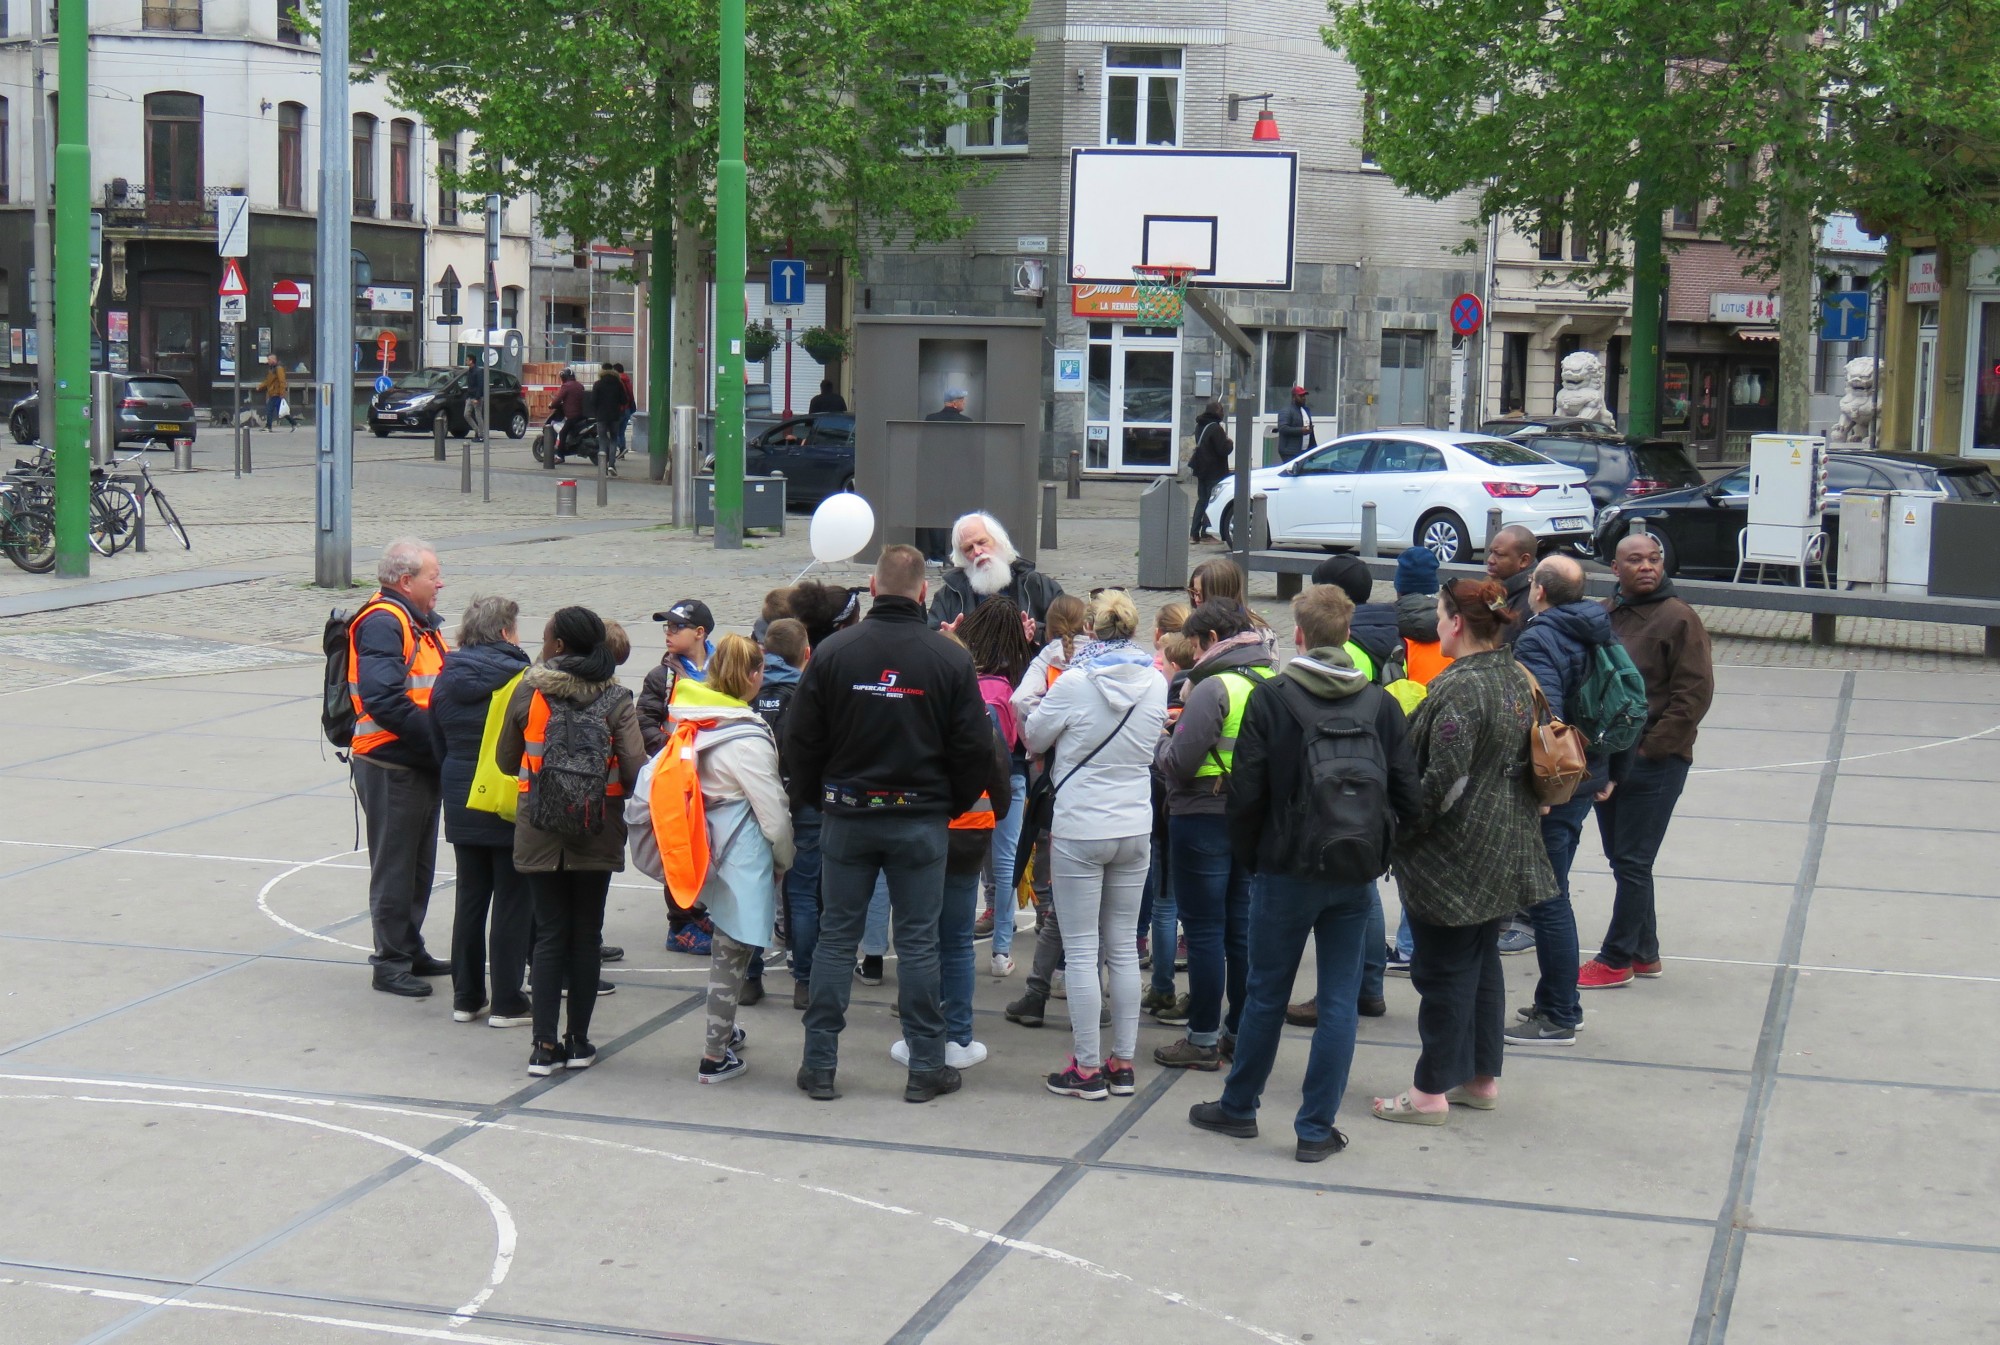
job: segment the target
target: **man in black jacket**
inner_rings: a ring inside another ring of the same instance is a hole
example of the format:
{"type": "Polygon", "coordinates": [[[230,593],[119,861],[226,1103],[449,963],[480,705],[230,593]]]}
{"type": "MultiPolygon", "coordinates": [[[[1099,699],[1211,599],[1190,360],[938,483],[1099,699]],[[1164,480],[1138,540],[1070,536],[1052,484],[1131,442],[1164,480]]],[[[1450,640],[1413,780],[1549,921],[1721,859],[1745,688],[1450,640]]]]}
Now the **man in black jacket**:
{"type": "Polygon", "coordinates": [[[1293,807],[1316,792],[1309,773],[1308,742],[1321,724],[1373,733],[1372,753],[1357,750],[1349,760],[1361,762],[1378,753],[1382,776],[1374,790],[1348,794],[1356,827],[1379,832],[1379,858],[1384,869],[1394,827],[1412,824],[1419,810],[1419,771],[1405,739],[1404,715],[1395,700],[1361,674],[1346,651],[1353,603],[1337,587],[1314,586],[1293,602],[1299,658],[1251,692],[1236,745],[1227,811],[1232,852],[1253,873],[1248,982],[1232,1069],[1220,1101],[1195,1104],[1188,1117],[1196,1127],[1244,1138],[1256,1136],[1258,1101],[1275,1059],[1287,1001],[1309,933],[1317,949],[1318,1014],[1295,1127],[1298,1162],[1318,1162],[1345,1147],[1346,1138],[1333,1124],[1351,1066],[1357,1022],[1357,1003],[1375,874],[1356,871],[1340,877],[1319,874],[1317,850],[1306,841],[1327,839],[1318,812],[1293,807]]]}
{"type": "Polygon", "coordinates": [[[609,363],[600,367],[600,375],[590,392],[591,412],[598,424],[598,444],[601,452],[611,453],[620,423],[628,404],[628,396],[623,381],[609,363]]]}
{"type": "Polygon", "coordinates": [[[1004,526],[989,513],[972,513],[958,519],[951,530],[951,566],[930,605],[931,624],[955,628],[957,622],[991,596],[1006,595],[1035,626],[1028,637],[1039,647],[1045,640],[1047,606],[1064,593],[1061,585],[1018,555],[1004,526]]]}
{"type": "Polygon", "coordinates": [[[964,650],[928,628],[923,605],[927,592],[922,554],[911,546],[884,547],[869,586],[875,601],[865,620],[816,647],[786,717],[784,754],[794,804],[818,803],[824,816],[821,840],[823,910],[805,1020],[805,1050],[797,1085],[817,1101],[834,1099],[839,1036],[845,1025],[855,957],[878,873],[887,877],[899,962],[899,1004],[910,1069],[904,1100],[921,1103],[960,1087],[959,1074],[944,1061],[945,1026],[939,998],[939,929],[950,818],[971,809],[987,784],[991,732],[971,660],[964,650]]]}

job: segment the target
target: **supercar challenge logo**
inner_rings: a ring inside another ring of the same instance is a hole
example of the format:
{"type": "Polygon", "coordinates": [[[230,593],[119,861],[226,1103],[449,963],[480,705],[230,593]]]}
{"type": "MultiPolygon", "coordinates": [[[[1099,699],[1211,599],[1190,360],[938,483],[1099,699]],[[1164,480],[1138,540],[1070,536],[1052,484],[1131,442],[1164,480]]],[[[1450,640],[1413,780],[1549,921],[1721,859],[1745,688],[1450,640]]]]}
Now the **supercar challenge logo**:
{"type": "Polygon", "coordinates": [[[899,685],[900,672],[892,669],[885,669],[874,682],[860,682],[852,685],[853,691],[893,700],[923,696],[926,692],[920,688],[899,685]]]}

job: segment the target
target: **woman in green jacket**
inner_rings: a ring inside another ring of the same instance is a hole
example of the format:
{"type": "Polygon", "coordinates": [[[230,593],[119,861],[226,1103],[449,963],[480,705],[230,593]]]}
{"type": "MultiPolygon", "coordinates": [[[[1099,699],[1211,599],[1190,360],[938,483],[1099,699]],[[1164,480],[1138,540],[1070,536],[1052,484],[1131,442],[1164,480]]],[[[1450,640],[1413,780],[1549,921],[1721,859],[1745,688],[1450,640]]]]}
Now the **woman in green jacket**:
{"type": "Polygon", "coordinates": [[[1528,741],[1535,714],[1529,680],[1501,641],[1513,617],[1502,585],[1490,580],[1459,579],[1443,586],[1437,598],[1441,652],[1455,661],[1434,679],[1411,721],[1409,739],[1421,771],[1422,815],[1415,828],[1399,840],[1395,865],[1414,938],[1411,978],[1421,997],[1418,1024],[1422,1048],[1410,1089],[1394,1098],[1375,1098],[1375,1116],[1391,1122],[1443,1125],[1451,1103],[1487,1110],[1497,1106],[1506,1001],[1497,938],[1504,918],[1553,895],[1553,877],[1539,827],[1541,809],[1529,779],[1528,741]]]}

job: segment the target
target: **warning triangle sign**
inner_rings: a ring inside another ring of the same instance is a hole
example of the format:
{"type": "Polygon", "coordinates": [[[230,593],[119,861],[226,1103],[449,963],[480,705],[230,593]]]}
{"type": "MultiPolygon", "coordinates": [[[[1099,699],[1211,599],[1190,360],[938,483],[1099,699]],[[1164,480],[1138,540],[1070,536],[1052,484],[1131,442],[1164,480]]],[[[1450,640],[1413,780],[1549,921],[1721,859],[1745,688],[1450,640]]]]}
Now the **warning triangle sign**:
{"type": "Polygon", "coordinates": [[[247,296],[247,287],[236,258],[224,258],[224,268],[222,280],[219,289],[219,294],[224,297],[247,296]]]}

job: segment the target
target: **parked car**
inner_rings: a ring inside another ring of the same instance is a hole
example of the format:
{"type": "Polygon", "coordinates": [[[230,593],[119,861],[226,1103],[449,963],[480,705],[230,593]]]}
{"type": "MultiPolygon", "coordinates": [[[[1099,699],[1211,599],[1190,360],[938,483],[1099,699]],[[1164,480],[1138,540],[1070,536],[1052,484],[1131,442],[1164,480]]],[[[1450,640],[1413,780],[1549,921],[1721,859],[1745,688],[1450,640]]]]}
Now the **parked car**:
{"type": "MultiPolygon", "coordinates": [[[[472,432],[467,410],[469,368],[434,367],[418,369],[395,377],[390,388],[373,396],[369,406],[368,427],[378,439],[396,432],[431,434],[437,414],[446,414],[447,433],[462,437],[472,432]]],[[[503,371],[491,370],[493,427],[518,440],[526,436],[531,422],[518,378],[503,371]]]]}
{"type": "MultiPolygon", "coordinates": [[[[176,439],[196,439],[195,405],[180,384],[169,376],[150,374],[113,374],[119,408],[117,438],[119,444],[158,441],[170,449],[176,439]]],[[[39,441],[39,411],[38,392],[31,392],[12,406],[9,419],[10,432],[17,443],[34,443],[39,441]]]]}
{"type": "MultiPolygon", "coordinates": [[[[1661,540],[1666,573],[1733,575],[1737,567],[1739,534],[1747,524],[1749,469],[1747,465],[1708,484],[1644,495],[1601,510],[1594,542],[1600,555],[1609,556],[1639,518],[1661,540]]],[[[1849,488],[1915,491],[1946,499],[2000,503],[2000,486],[1986,461],[1931,454],[1834,450],[1827,455],[1827,507],[1823,520],[1830,571],[1838,554],[1839,496],[1849,488]]]]}
{"type": "Polygon", "coordinates": [[[1503,418],[1486,421],[1480,427],[1479,433],[1524,441],[1545,434],[1568,434],[1581,433],[1616,436],[1616,429],[1600,420],[1575,417],[1550,416],[1537,418],[1503,418]]]}
{"type": "MultiPolygon", "coordinates": [[[[1652,439],[1633,444],[1612,435],[1554,431],[1522,441],[1539,453],[1565,465],[1575,467],[1587,474],[1586,488],[1598,510],[1635,497],[1701,485],[1704,477],[1684,445],[1670,439],[1652,439]]],[[[1569,540],[1569,549],[1586,558],[1595,554],[1594,540],[1588,536],[1569,540]]]]}
{"type": "MultiPolygon", "coordinates": [[[[786,478],[786,505],[815,505],[832,494],[853,490],[855,465],[855,417],[849,413],[823,413],[782,420],[745,441],[745,471],[748,476],[782,473],[786,478]]],[[[704,459],[704,471],[713,472],[713,452],[704,459]]]]}
{"type": "MultiPolygon", "coordinates": [[[[1523,524],[1541,538],[1590,537],[1595,513],[1582,470],[1560,464],[1521,444],[1485,435],[1421,429],[1389,429],[1343,436],[1282,465],[1252,472],[1252,490],[1266,495],[1268,537],[1255,539],[1252,546],[1318,544],[1332,549],[1359,543],[1363,502],[1376,503],[1377,541],[1385,552],[1423,543],[1444,561],[1465,560],[1486,540],[1488,511],[1499,508],[1503,525],[1523,524]]],[[[1226,478],[1208,509],[1209,524],[1221,536],[1234,538],[1234,477],[1226,478]]]]}

